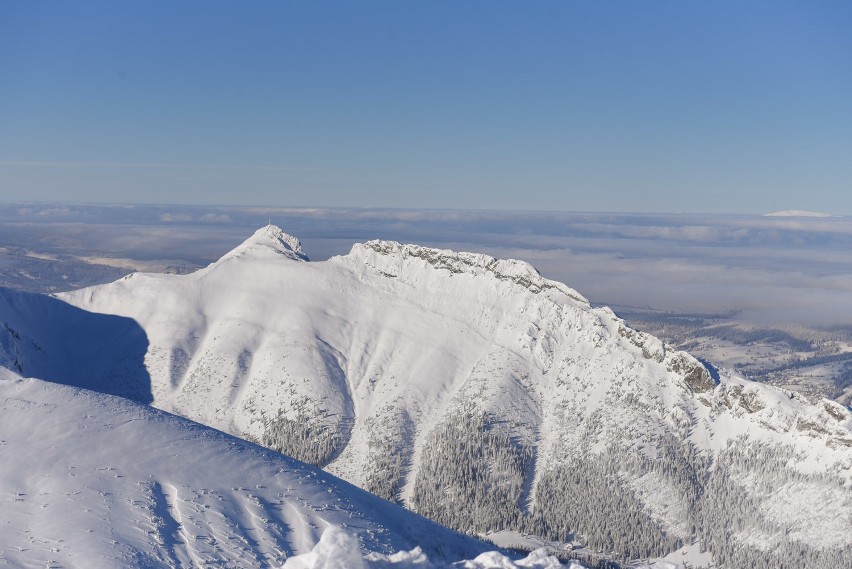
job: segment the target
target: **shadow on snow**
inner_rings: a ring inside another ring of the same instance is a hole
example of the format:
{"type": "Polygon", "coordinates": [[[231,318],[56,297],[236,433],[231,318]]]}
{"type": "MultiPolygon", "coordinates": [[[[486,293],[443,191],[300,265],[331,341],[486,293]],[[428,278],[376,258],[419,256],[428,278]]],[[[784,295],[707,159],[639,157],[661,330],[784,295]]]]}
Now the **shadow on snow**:
{"type": "Polygon", "coordinates": [[[89,312],[47,295],[0,288],[0,366],[8,368],[22,375],[119,396],[147,404],[153,401],[150,378],[144,361],[149,345],[146,333],[135,320],[124,317],[89,312]]]}

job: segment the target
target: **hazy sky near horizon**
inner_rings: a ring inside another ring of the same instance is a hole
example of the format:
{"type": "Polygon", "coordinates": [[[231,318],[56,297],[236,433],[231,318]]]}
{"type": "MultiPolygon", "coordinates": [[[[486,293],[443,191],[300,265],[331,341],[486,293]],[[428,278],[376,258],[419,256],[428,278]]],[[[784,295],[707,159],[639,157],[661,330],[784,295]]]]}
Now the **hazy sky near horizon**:
{"type": "MultiPolygon", "coordinates": [[[[514,258],[531,262],[544,276],[566,283],[595,303],[682,312],[737,312],[746,322],[849,326],[852,313],[852,217],[816,218],[781,218],[747,215],[570,213],[430,210],[184,206],[158,205],[0,204],[0,281],[4,273],[4,258],[19,285],[39,285],[39,269],[14,264],[25,256],[28,263],[42,262],[42,276],[53,277],[69,270],[68,265],[43,261],[70,256],[145,271],[160,271],[169,266],[202,267],[226,254],[269,220],[300,239],[307,254],[314,262],[349,252],[353,243],[379,238],[461,251],[485,252],[499,258],[514,258]]],[[[114,279],[119,276],[77,263],[69,275],[114,279]]]]}
{"type": "Polygon", "coordinates": [[[852,4],[844,1],[592,2],[447,2],[225,2],[208,0],[177,2],[3,2],[0,7],[0,201],[129,202],[242,205],[500,209],[646,212],[763,212],[796,208],[852,215],[852,4]]]}

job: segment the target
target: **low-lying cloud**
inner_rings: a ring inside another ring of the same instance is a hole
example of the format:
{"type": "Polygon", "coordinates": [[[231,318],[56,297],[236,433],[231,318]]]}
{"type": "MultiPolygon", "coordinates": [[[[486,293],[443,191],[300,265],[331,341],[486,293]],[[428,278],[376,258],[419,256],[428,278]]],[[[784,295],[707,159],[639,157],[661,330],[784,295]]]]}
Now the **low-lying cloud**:
{"type": "Polygon", "coordinates": [[[819,325],[852,325],[852,218],[803,218],[720,215],[666,215],[594,213],[294,208],[159,206],[118,206],[47,204],[12,204],[0,207],[0,246],[22,247],[47,253],[93,254],[142,259],[174,259],[198,266],[211,262],[246,238],[258,227],[271,221],[300,238],[313,261],[348,252],[354,242],[380,238],[521,259],[533,263],[545,276],[568,283],[595,303],[695,312],[738,312],[756,322],[819,325]]]}

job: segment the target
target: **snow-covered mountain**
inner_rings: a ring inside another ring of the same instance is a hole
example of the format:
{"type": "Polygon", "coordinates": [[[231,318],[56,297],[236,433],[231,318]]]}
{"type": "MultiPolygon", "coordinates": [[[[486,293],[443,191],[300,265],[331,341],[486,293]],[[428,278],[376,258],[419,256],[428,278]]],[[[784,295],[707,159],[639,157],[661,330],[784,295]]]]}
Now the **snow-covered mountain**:
{"type": "Polygon", "coordinates": [[[765,217],[800,217],[823,218],[833,217],[832,214],[805,210],[784,210],[764,214],[765,217]]]}
{"type": "Polygon", "coordinates": [[[813,567],[833,567],[852,560],[852,413],[835,402],[810,405],[798,396],[708,368],[686,353],[674,351],[652,336],[630,329],[607,308],[593,309],[579,293],[560,283],[544,279],[528,263],[381,241],[355,245],[348,255],[310,263],[296,239],[269,225],[215,263],[189,276],[133,274],[117,282],[59,295],[80,311],[80,325],[52,323],[49,312],[74,308],[36,309],[23,296],[8,295],[0,320],[7,322],[0,355],[19,372],[153,402],[154,406],[258,442],[319,466],[365,489],[402,503],[448,526],[479,533],[508,528],[560,540],[581,542],[622,559],[663,555],[694,543],[728,566],[784,566],[806,558],[813,567]],[[108,319],[94,337],[84,322],[95,317],[108,319]],[[92,355],[79,358],[75,342],[92,355]]]}
{"type": "MultiPolygon", "coordinates": [[[[478,557],[459,566],[484,569],[488,558],[501,560],[506,566],[516,567],[498,552],[483,553],[487,545],[451,531],[348,484],[319,469],[189,421],[125,399],[18,376],[0,368],[0,566],[27,567],[131,568],[222,567],[415,567],[422,569],[445,567],[459,559],[478,557]],[[324,556],[331,565],[316,564],[316,556],[324,556]]],[[[518,567],[555,567],[557,561],[539,554],[518,567]]]]}

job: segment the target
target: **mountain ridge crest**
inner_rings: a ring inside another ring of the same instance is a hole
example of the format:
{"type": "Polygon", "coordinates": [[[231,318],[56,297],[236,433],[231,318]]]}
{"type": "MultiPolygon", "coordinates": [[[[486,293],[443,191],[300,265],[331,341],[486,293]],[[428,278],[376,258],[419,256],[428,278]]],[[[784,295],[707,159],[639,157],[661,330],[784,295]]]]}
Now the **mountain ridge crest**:
{"type": "Polygon", "coordinates": [[[384,240],[372,240],[362,243],[356,243],[346,258],[363,262],[387,276],[396,277],[402,272],[404,264],[414,259],[422,261],[436,269],[449,271],[450,275],[461,274],[469,274],[474,276],[487,275],[502,281],[510,281],[527,289],[534,294],[550,290],[558,291],[584,306],[590,307],[589,301],[577,291],[560,282],[544,278],[534,266],[527,262],[514,259],[499,259],[483,253],[458,252],[452,250],[435,248],[384,240]]]}

